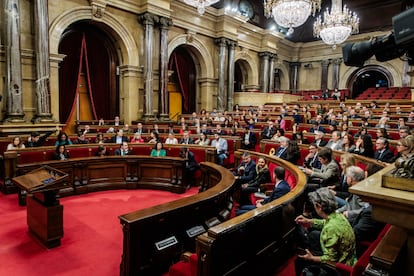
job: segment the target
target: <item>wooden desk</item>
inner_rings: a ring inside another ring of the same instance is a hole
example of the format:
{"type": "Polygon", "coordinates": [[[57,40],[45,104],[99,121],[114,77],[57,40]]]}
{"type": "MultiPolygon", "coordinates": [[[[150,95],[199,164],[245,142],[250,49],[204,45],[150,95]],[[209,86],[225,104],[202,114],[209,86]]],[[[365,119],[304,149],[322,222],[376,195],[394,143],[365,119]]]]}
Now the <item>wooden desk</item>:
{"type": "Polygon", "coordinates": [[[365,201],[369,202],[372,206],[372,215],[373,219],[395,225],[405,229],[408,235],[408,247],[406,261],[405,275],[414,275],[414,247],[414,192],[410,192],[399,190],[382,187],[382,175],[389,172],[394,169],[394,165],[389,165],[389,166],[354,186],[350,188],[350,192],[357,194],[365,201]]]}

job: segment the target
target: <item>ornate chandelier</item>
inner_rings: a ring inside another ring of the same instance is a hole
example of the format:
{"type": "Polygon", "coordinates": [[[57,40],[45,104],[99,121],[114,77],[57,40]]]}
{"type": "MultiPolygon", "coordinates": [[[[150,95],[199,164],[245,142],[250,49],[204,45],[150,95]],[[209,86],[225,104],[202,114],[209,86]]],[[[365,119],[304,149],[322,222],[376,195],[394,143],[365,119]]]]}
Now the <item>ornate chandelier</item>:
{"type": "Polygon", "coordinates": [[[205,10],[206,7],[214,4],[220,1],[218,0],[184,0],[185,3],[192,6],[196,7],[198,12],[200,15],[204,14],[205,10]]]}
{"type": "Polygon", "coordinates": [[[264,9],[266,17],[273,17],[277,24],[288,29],[287,36],[294,32],[293,28],[297,27],[305,23],[312,12],[313,16],[317,10],[320,10],[321,4],[321,0],[264,0],[264,9]]]}
{"type": "Polygon", "coordinates": [[[326,44],[331,45],[333,49],[336,49],[336,45],[344,42],[351,34],[355,34],[359,32],[359,19],[357,15],[349,10],[345,5],[342,11],[342,0],[332,0],[332,4],[331,11],[326,10],[324,14],[324,21],[322,22],[321,16],[318,17],[314,25],[314,37],[320,37],[326,44]]]}

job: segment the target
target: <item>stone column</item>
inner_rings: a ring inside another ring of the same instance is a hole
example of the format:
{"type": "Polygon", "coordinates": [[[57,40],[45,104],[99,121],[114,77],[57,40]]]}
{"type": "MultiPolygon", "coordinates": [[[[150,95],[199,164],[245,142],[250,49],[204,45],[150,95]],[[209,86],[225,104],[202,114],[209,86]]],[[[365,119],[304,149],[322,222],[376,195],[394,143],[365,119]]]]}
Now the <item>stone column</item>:
{"type": "Polygon", "coordinates": [[[21,58],[20,35],[20,21],[19,0],[4,0],[4,18],[3,24],[5,31],[5,52],[6,70],[5,85],[6,107],[5,122],[18,123],[24,122],[24,117],[22,97],[22,77],[21,58]]]}
{"type": "Polygon", "coordinates": [[[299,62],[292,62],[289,64],[290,68],[290,89],[291,93],[297,93],[298,88],[299,70],[301,63],[299,62]]]}
{"type": "Polygon", "coordinates": [[[34,0],[34,12],[35,34],[36,67],[36,84],[37,106],[37,113],[33,119],[33,121],[43,123],[53,122],[51,111],[50,98],[50,74],[49,51],[49,33],[48,10],[48,4],[47,0],[34,0]]]}
{"type": "Polygon", "coordinates": [[[144,26],[145,31],[144,44],[144,81],[144,88],[145,92],[144,101],[144,116],[143,116],[145,120],[155,120],[153,109],[153,101],[152,97],[153,91],[153,64],[152,57],[153,59],[154,39],[154,34],[153,32],[154,24],[159,21],[159,17],[151,13],[147,12],[140,15],[139,20],[144,26]]]}
{"type": "Polygon", "coordinates": [[[340,58],[333,60],[333,74],[332,85],[332,89],[339,89],[340,71],[339,72],[340,66],[341,62],[342,64],[342,59],[340,58]]]}
{"type": "Polygon", "coordinates": [[[159,103],[160,117],[161,120],[170,121],[169,114],[169,106],[168,83],[168,78],[169,80],[168,73],[168,30],[171,25],[172,27],[172,20],[168,18],[162,17],[160,19],[160,31],[161,29],[160,38],[160,66],[159,75],[160,99],[159,103]]]}
{"type": "Polygon", "coordinates": [[[271,53],[267,52],[260,52],[259,54],[261,66],[260,69],[260,79],[259,79],[262,91],[262,92],[267,93],[269,92],[269,60],[271,53]]]}
{"type": "Polygon", "coordinates": [[[227,102],[227,98],[225,88],[225,82],[226,70],[225,66],[226,60],[226,50],[227,42],[228,40],[224,38],[220,38],[215,40],[215,42],[219,47],[219,51],[218,72],[218,83],[217,104],[217,109],[221,111],[225,109],[227,105],[226,100],[227,102]]]}
{"type": "Polygon", "coordinates": [[[321,71],[321,90],[324,91],[329,87],[327,87],[328,75],[328,69],[330,62],[330,60],[325,60],[321,61],[322,68],[321,71]]]}
{"type": "Polygon", "coordinates": [[[269,92],[273,92],[275,89],[274,85],[275,79],[275,60],[277,59],[277,55],[275,54],[271,54],[270,56],[269,73],[269,92]]]}
{"type": "Polygon", "coordinates": [[[227,110],[229,111],[233,110],[233,106],[234,102],[233,100],[234,96],[234,82],[235,62],[234,64],[235,47],[237,46],[237,42],[233,41],[229,41],[228,44],[228,52],[229,50],[228,59],[228,79],[227,100],[227,110]]]}

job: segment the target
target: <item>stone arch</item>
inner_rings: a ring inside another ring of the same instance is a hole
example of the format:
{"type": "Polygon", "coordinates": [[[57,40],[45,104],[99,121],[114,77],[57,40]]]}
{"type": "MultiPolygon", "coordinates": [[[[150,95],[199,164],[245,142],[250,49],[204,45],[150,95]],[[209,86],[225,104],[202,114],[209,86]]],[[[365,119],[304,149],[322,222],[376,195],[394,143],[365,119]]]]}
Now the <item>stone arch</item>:
{"type": "Polygon", "coordinates": [[[286,63],[284,62],[277,62],[275,65],[275,69],[280,69],[278,70],[282,73],[279,73],[280,79],[280,89],[283,90],[287,91],[290,89],[289,78],[290,78],[289,69],[286,63]]]}
{"type": "Polygon", "coordinates": [[[109,13],[104,13],[101,18],[97,18],[92,15],[92,7],[83,7],[71,9],[59,15],[52,23],[49,32],[50,52],[56,54],[58,53],[59,42],[62,35],[68,26],[75,22],[83,20],[93,20],[102,23],[101,27],[112,37],[115,44],[119,47],[120,51],[118,52],[120,64],[123,65],[129,64],[127,65],[139,66],[139,61],[138,48],[131,34],[126,26],[122,24],[119,20],[109,13]]]}
{"type": "Polygon", "coordinates": [[[244,61],[243,64],[244,64],[244,68],[247,72],[248,80],[248,84],[251,85],[258,85],[259,81],[258,74],[258,68],[259,68],[255,60],[249,53],[242,51],[235,53],[235,57],[234,62],[240,61],[244,61]]]}
{"type": "Polygon", "coordinates": [[[378,63],[376,62],[368,62],[364,67],[360,68],[351,67],[347,67],[347,69],[344,73],[339,83],[339,87],[345,87],[352,90],[352,85],[356,78],[359,74],[359,72],[371,70],[380,72],[384,74],[387,78],[390,86],[402,86],[402,81],[400,77],[399,78],[400,74],[397,69],[389,62],[378,63]]]}
{"type": "Polygon", "coordinates": [[[353,84],[359,76],[365,72],[370,71],[376,71],[386,76],[389,86],[402,86],[401,78],[398,78],[399,74],[395,67],[390,63],[386,62],[380,64],[375,62],[371,62],[360,68],[349,67],[347,71],[344,74],[340,81],[339,86],[348,88],[352,95],[353,84]]]}
{"type": "Polygon", "coordinates": [[[211,55],[207,48],[205,47],[205,43],[202,43],[200,40],[193,36],[192,35],[190,39],[187,35],[180,35],[171,40],[168,46],[168,57],[170,58],[174,50],[178,47],[183,45],[188,46],[191,53],[195,59],[194,62],[199,67],[198,78],[214,78],[214,66],[211,55]]]}

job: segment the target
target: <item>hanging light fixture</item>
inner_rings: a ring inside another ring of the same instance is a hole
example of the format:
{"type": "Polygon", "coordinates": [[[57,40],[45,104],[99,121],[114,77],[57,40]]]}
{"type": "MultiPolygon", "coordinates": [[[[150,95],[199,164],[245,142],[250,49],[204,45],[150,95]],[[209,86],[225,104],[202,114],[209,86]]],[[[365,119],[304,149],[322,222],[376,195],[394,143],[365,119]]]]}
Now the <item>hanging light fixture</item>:
{"type": "Polygon", "coordinates": [[[314,36],[322,39],[326,44],[331,45],[333,49],[336,49],[336,45],[343,43],[351,34],[355,34],[359,32],[359,19],[357,15],[349,10],[345,5],[342,10],[342,0],[332,0],[332,4],[331,11],[326,10],[323,17],[323,22],[321,16],[318,17],[314,25],[314,36]]]}
{"type": "Polygon", "coordinates": [[[218,0],[184,0],[185,3],[192,6],[196,7],[198,12],[200,15],[204,14],[206,6],[210,6],[220,1],[218,0]]]}
{"type": "Polygon", "coordinates": [[[264,0],[264,9],[266,17],[273,17],[278,25],[288,29],[287,36],[294,32],[293,28],[297,27],[305,23],[309,16],[312,14],[314,15],[317,10],[320,10],[321,4],[321,0],[264,0]]]}

